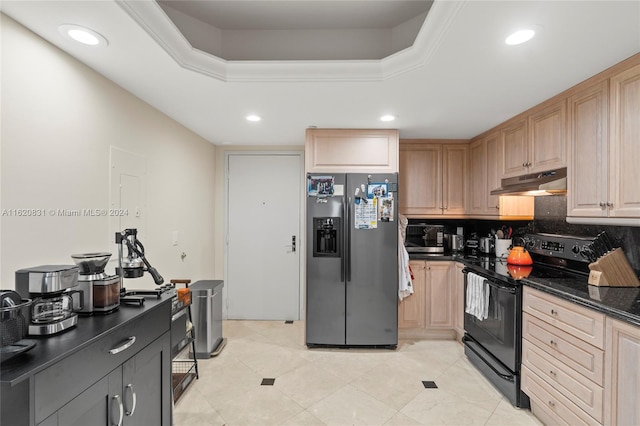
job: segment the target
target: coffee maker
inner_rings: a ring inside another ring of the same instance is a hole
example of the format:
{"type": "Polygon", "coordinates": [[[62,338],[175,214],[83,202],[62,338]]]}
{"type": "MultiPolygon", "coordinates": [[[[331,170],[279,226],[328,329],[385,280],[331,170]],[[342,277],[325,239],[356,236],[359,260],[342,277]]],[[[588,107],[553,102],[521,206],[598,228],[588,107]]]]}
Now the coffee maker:
{"type": "Polygon", "coordinates": [[[80,293],[78,285],[78,278],[79,268],[74,265],[44,265],[35,267],[21,269],[15,272],[16,290],[22,298],[28,298],[32,299],[28,329],[28,335],[52,335],[69,329],[77,324],[78,316],[73,297],[75,293],[80,293]]]}
{"type": "Polygon", "coordinates": [[[109,275],[104,272],[106,264],[107,264],[112,253],[104,252],[93,253],[75,254],[71,256],[79,268],[78,284],[82,294],[82,308],[78,311],[81,315],[104,314],[108,314],[116,311],[120,305],[121,276],[117,275],[109,275]]]}

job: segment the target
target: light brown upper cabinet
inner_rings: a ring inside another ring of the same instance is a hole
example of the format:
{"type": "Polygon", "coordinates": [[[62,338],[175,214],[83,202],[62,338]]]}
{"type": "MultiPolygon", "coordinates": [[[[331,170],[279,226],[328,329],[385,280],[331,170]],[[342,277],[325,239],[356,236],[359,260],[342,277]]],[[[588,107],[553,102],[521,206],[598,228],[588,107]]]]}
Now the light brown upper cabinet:
{"type": "Polygon", "coordinates": [[[598,81],[578,91],[569,98],[568,109],[568,133],[570,160],[568,171],[568,217],[623,218],[636,218],[640,217],[640,129],[640,65],[636,65],[613,75],[610,79],[598,81]]]}
{"type": "Polygon", "coordinates": [[[568,132],[569,154],[568,181],[568,192],[567,197],[568,203],[567,216],[576,216],[607,217],[606,203],[608,199],[608,168],[608,79],[581,90],[569,98],[568,105],[568,132]]]}
{"type": "Polygon", "coordinates": [[[637,65],[612,77],[610,84],[610,133],[609,186],[608,215],[614,217],[621,217],[636,218],[640,217],[640,65],[637,65]]]}
{"type": "MultiPolygon", "coordinates": [[[[489,194],[487,174],[488,174],[487,153],[487,143],[483,138],[470,143],[469,150],[470,163],[469,172],[469,177],[470,181],[469,188],[469,214],[487,215],[491,214],[488,210],[488,200],[489,194]]],[[[498,211],[496,207],[494,215],[497,215],[498,211]]]]}
{"type": "Polygon", "coordinates": [[[465,204],[467,188],[468,150],[468,143],[433,143],[416,140],[410,140],[401,142],[400,147],[399,212],[409,217],[420,217],[439,216],[462,217],[465,212],[465,204]]]}
{"type": "Polygon", "coordinates": [[[305,147],[305,167],[307,172],[349,172],[372,173],[393,173],[398,172],[399,165],[398,161],[399,135],[398,130],[392,129],[307,129],[305,147]]]}
{"type": "Polygon", "coordinates": [[[493,216],[499,216],[500,212],[499,196],[494,196],[490,195],[491,191],[500,187],[500,180],[503,172],[502,145],[499,132],[495,132],[485,137],[471,142],[469,150],[470,163],[469,176],[469,188],[468,213],[472,215],[493,216]]]}
{"type": "Polygon", "coordinates": [[[484,218],[497,218],[505,220],[529,220],[533,218],[534,210],[533,197],[523,196],[490,196],[491,191],[501,186],[500,177],[502,173],[502,145],[499,132],[494,132],[482,138],[472,141],[469,148],[469,182],[468,215],[484,218]]]}
{"type": "Polygon", "coordinates": [[[550,170],[566,166],[566,140],[565,135],[566,99],[549,104],[544,104],[530,111],[527,115],[516,120],[502,129],[504,160],[504,171],[503,178],[550,170]]]}

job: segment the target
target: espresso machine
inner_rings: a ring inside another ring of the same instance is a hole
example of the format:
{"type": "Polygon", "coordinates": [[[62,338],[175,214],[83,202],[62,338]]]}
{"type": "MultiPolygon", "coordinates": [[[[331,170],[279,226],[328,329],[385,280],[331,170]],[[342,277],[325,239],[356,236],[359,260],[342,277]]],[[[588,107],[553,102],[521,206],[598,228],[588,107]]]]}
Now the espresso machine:
{"type": "Polygon", "coordinates": [[[79,287],[82,292],[82,308],[78,311],[81,315],[104,314],[108,314],[116,311],[120,305],[121,276],[117,275],[109,275],[104,272],[106,264],[107,264],[112,253],[104,252],[93,253],[75,254],[71,256],[79,268],[78,283],[79,287]]]}
{"type": "Polygon", "coordinates": [[[77,308],[73,297],[76,293],[81,294],[78,285],[79,267],[74,265],[44,265],[35,267],[21,269],[15,272],[16,290],[23,299],[32,299],[28,329],[28,334],[36,336],[41,335],[50,335],[62,332],[76,326],[78,319],[77,310],[82,308],[81,302],[77,308]]]}

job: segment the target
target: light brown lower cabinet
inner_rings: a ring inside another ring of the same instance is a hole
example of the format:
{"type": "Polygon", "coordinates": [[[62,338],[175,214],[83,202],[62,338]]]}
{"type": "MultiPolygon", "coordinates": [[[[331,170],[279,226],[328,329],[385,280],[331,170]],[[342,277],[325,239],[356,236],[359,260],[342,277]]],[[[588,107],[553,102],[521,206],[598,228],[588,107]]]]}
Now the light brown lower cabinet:
{"type": "Polygon", "coordinates": [[[603,424],[605,407],[604,386],[605,367],[604,356],[604,330],[605,316],[601,313],[569,302],[554,296],[525,286],[523,291],[522,352],[522,375],[521,388],[530,397],[532,413],[546,424],[591,425],[603,424]]]}
{"type": "Polygon", "coordinates": [[[452,273],[456,270],[453,266],[455,262],[449,261],[435,261],[413,260],[409,262],[414,275],[413,285],[415,293],[399,302],[398,316],[398,328],[444,329],[449,330],[454,330],[454,303],[455,287],[451,282],[452,273]]]}
{"type": "Polygon", "coordinates": [[[640,327],[607,316],[603,314],[525,286],[523,297],[522,390],[530,397],[532,413],[544,424],[640,426],[640,327]]]}
{"type": "Polygon", "coordinates": [[[605,425],[640,425],[640,327],[616,320],[608,317],[606,321],[605,388],[605,399],[607,408],[605,412],[605,425]]]}
{"type": "Polygon", "coordinates": [[[458,341],[464,336],[464,320],[465,298],[464,278],[464,274],[462,271],[465,265],[461,263],[456,262],[452,271],[452,281],[454,288],[454,328],[457,334],[458,341]]]}
{"type": "Polygon", "coordinates": [[[425,291],[426,279],[426,268],[425,261],[410,261],[409,264],[411,268],[414,278],[412,282],[414,293],[400,301],[398,307],[398,328],[424,328],[425,324],[425,305],[426,295],[425,291]]]}

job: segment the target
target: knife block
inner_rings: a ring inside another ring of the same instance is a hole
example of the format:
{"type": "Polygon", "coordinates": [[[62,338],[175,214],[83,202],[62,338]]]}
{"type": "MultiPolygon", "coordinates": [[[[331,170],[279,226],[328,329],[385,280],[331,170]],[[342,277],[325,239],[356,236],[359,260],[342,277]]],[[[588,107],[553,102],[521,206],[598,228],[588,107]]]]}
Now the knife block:
{"type": "Polygon", "coordinates": [[[626,256],[621,248],[616,248],[589,265],[590,272],[588,282],[589,284],[598,286],[619,287],[640,287],[640,282],[634,271],[631,267],[626,256]]]}

